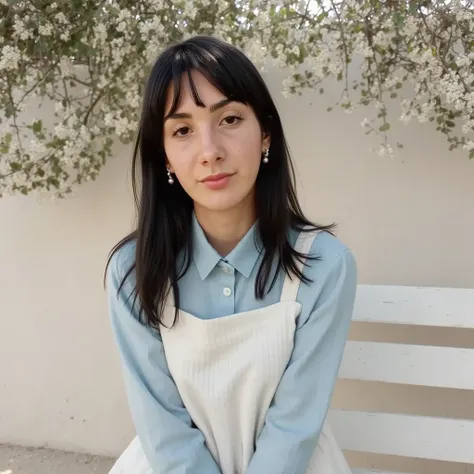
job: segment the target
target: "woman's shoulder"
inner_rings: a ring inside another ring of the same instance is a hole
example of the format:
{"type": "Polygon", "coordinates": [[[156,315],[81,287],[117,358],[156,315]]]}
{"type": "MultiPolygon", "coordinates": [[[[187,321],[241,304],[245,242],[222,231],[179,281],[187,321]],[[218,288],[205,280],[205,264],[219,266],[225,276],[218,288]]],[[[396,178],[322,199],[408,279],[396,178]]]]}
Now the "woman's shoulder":
{"type": "Polygon", "coordinates": [[[333,269],[340,269],[340,271],[348,270],[355,271],[356,267],[356,261],[353,253],[346,243],[339,238],[327,231],[321,231],[316,236],[307,255],[313,257],[307,261],[307,268],[310,278],[326,275],[333,269]]]}
{"type": "Polygon", "coordinates": [[[125,276],[133,266],[135,262],[136,248],[136,241],[133,239],[118,246],[113,249],[108,264],[107,279],[115,283],[122,281],[125,276]]]}

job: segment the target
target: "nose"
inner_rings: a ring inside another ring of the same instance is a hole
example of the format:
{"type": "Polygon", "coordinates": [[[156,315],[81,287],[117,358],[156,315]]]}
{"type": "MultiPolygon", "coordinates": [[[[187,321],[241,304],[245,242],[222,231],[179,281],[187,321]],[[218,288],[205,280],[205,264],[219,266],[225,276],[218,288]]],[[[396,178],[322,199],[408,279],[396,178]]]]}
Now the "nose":
{"type": "Polygon", "coordinates": [[[223,159],[223,152],[222,147],[218,139],[217,135],[213,132],[212,128],[205,130],[201,130],[200,139],[199,162],[204,165],[211,165],[215,162],[223,159]]]}

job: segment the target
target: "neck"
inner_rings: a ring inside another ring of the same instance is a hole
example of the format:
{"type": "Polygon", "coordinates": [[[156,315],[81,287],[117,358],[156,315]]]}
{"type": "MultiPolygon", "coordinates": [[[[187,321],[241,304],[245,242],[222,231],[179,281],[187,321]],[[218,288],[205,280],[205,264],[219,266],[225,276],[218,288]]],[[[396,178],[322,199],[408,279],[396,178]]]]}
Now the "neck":
{"type": "Polygon", "coordinates": [[[223,211],[211,211],[195,206],[195,211],[196,217],[204,232],[209,242],[219,254],[224,257],[232,251],[249,230],[255,222],[256,218],[254,207],[248,207],[223,211]]]}

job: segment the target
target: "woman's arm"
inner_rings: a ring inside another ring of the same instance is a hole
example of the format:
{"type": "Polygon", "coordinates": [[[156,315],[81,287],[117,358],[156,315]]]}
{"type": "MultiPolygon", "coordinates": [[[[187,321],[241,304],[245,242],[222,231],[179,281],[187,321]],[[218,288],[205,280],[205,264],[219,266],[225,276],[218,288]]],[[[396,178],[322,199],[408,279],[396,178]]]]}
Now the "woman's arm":
{"type": "Polygon", "coordinates": [[[282,378],[266,417],[265,423],[257,441],[255,452],[246,474],[304,474],[316,446],[328,411],[352,316],[356,287],[356,263],[351,253],[347,248],[336,259],[323,277],[315,281],[316,302],[309,316],[296,330],[294,350],[289,364],[282,378]]]}
{"type": "Polygon", "coordinates": [[[111,260],[107,276],[109,307],[113,331],[122,362],[125,385],[132,417],[140,440],[149,463],[155,474],[220,474],[220,470],[206,446],[203,434],[197,428],[193,427],[191,418],[183,404],[176,386],[169,372],[160,335],[138,321],[138,303],[133,306],[133,296],[129,296],[134,287],[127,282],[117,294],[120,283],[126,269],[119,251],[111,260]]]}

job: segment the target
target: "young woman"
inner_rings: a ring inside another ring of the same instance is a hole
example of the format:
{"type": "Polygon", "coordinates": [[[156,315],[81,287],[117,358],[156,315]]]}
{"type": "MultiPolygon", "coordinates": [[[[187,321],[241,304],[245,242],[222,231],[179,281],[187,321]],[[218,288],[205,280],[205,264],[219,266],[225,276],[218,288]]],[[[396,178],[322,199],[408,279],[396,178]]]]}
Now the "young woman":
{"type": "Polygon", "coordinates": [[[350,324],[356,288],[356,266],[351,251],[331,234],[331,228],[312,224],[303,214],[296,197],[292,165],[277,109],[258,71],[240,50],[210,37],[196,37],[168,49],[158,57],[147,83],[134,158],[134,190],[139,182],[137,229],[113,249],[107,272],[111,322],[121,358],[129,403],[137,435],[109,473],[115,474],[351,474],[325,420],[350,324]]]}

